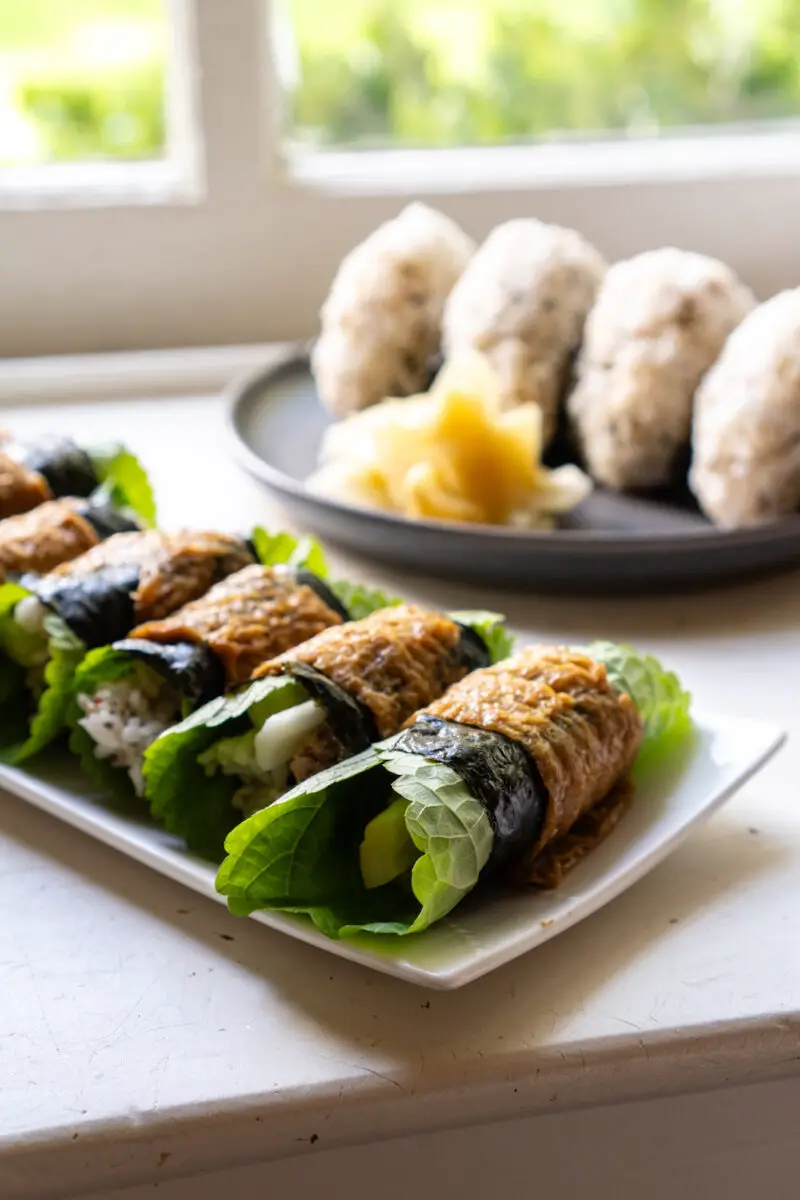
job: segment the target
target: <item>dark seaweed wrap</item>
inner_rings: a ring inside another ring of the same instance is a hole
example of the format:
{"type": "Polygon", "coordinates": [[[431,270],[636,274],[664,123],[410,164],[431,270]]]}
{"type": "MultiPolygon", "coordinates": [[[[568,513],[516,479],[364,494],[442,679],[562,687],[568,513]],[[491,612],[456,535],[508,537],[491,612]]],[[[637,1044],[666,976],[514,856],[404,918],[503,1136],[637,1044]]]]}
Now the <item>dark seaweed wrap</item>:
{"type": "Polygon", "coordinates": [[[224,689],[247,681],[258,665],[311,638],[328,627],[340,624],[346,612],[324,583],[309,571],[285,566],[269,567],[251,564],[214,585],[205,595],[188,603],[168,617],[138,625],[124,641],[115,642],[113,648],[137,656],[169,679],[188,700],[200,701],[220,694],[224,689]]]}
{"type": "Polygon", "coordinates": [[[302,645],[264,663],[254,672],[253,679],[284,674],[294,675],[312,696],[323,704],[328,718],[315,745],[309,749],[307,762],[293,762],[294,778],[303,780],[320,768],[367,747],[370,742],[396,733],[414,712],[430,702],[472,670],[489,662],[489,652],[478,636],[441,613],[413,605],[400,605],[379,610],[361,621],[329,628],[302,645]]]}
{"type": "Polygon", "coordinates": [[[62,497],[87,498],[100,484],[95,467],[89,455],[69,438],[54,437],[39,439],[36,443],[21,445],[7,443],[0,453],[0,519],[24,513],[49,500],[62,497]]]}
{"type": "Polygon", "coordinates": [[[459,773],[486,808],[496,836],[489,868],[513,865],[515,878],[539,881],[541,852],[557,845],[625,780],[642,742],[643,722],[630,696],[613,689],[604,666],[580,652],[564,648],[531,647],[458,683],[416,715],[396,747],[448,764],[459,773]]]}
{"type": "Polygon", "coordinates": [[[213,532],[182,531],[174,534],[148,530],[116,534],[42,577],[24,575],[19,582],[56,613],[88,648],[101,646],[125,636],[136,623],[164,618],[176,609],[203,595],[213,584],[252,562],[251,554],[242,538],[213,532]]]}
{"type": "Polygon", "coordinates": [[[101,540],[123,529],[136,529],[133,524],[114,510],[79,499],[69,498],[45,502],[28,512],[3,520],[0,524],[0,578],[25,572],[39,573],[48,572],[62,564],[70,562],[97,545],[101,540]]]}

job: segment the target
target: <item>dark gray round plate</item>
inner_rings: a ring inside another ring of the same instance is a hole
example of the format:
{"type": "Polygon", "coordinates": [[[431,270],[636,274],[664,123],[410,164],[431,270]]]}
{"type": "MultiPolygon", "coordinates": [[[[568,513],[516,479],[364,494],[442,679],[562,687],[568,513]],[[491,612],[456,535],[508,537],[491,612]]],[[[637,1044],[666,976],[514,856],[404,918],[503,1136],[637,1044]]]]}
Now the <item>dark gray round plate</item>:
{"type": "Polygon", "coordinates": [[[553,532],[518,531],[502,527],[411,520],[326,499],[307,491],[304,482],[316,467],[320,442],[330,419],[318,400],[306,353],[301,349],[231,389],[229,419],[234,453],[245,468],[280,498],[306,528],[326,539],[379,561],[450,579],[478,582],[494,586],[528,586],[540,591],[580,594],[654,592],[710,586],[784,570],[800,564],[800,515],[759,528],[722,532],[689,507],[614,494],[598,489],[553,532]]]}

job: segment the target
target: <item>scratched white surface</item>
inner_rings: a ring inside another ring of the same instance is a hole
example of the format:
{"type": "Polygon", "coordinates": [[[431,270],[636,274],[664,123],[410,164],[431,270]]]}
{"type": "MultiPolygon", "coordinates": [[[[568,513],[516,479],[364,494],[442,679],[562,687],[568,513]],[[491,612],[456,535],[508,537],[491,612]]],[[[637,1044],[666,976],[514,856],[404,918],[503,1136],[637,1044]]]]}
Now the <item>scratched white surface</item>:
{"type": "MultiPolygon", "coordinates": [[[[721,814],[643,882],[588,921],[463,992],[430,994],[331,958],[226,912],[14,799],[0,794],[0,1195],[80,1194],[112,1178],[118,1186],[148,1177],[163,1159],[165,1175],[412,1130],[796,1072],[800,1053],[800,807],[798,803],[800,624],[800,579],[796,576],[705,597],[587,602],[500,596],[378,572],[361,562],[360,573],[432,602],[504,606],[519,632],[546,637],[623,636],[669,658],[705,708],[769,720],[790,729],[789,746],[721,814]]],[[[57,427],[86,438],[122,436],[146,458],[158,486],[164,522],[246,527],[258,520],[277,523],[271,502],[218,453],[222,421],[218,401],[204,399],[3,411],[1,423],[23,433],[57,427]]]]}

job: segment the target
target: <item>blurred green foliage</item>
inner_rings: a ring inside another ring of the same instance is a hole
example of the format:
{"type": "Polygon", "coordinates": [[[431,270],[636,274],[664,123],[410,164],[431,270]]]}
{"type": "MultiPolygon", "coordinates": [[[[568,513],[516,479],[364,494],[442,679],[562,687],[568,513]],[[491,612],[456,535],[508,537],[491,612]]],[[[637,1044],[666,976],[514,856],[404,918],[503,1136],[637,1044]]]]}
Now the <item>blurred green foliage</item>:
{"type": "Polygon", "coordinates": [[[299,80],[291,96],[294,125],[304,139],[321,144],[399,144],[425,146],[494,143],[614,130],[634,136],[682,126],[741,123],[800,115],[800,0],[475,0],[470,4],[382,0],[330,6],[341,20],[342,10],[361,8],[361,21],[342,38],[320,37],[314,0],[291,0],[299,52],[299,80]],[[463,21],[464,10],[474,10],[471,30],[463,21]],[[431,21],[438,9],[443,19],[431,21]]]}
{"type": "MultiPolygon", "coordinates": [[[[685,126],[791,118],[800,115],[800,0],[401,0],[272,0],[284,23],[279,38],[291,136],[313,145],[479,145],[615,131],[632,137],[685,126]]],[[[164,151],[167,25],[164,0],[0,0],[0,162],[18,161],[20,154],[35,161],[154,157],[164,151]]]]}
{"type": "Polygon", "coordinates": [[[75,161],[99,158],[133,159],[158,157],[163,153],[165,140],[164,65],[155,61],[105,75],[98,73],[91,77],[52,76],[26,81],[19,87],[18,96],[22,112],[35,125],[46,148],[46,158],[51,161],[75,161]]]}
{"type": "Polygon", "coordinates": [[[71,161],[99,158],[151,158],[163,154],[165,143],[165,90],[168,35],[165,0],[0,0],[0,163],[71,161]]]}

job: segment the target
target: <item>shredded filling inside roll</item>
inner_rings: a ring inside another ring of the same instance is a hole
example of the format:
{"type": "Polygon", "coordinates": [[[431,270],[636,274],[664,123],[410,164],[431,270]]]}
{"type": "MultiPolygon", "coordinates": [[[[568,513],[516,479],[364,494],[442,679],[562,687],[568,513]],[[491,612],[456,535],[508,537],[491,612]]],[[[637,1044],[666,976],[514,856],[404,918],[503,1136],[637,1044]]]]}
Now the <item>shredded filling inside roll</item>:
{"type": "Polygon", "coordinates": [[[324,707],[317,700],[312,700],[301,684],[296,684],[298,697],[292,705],[264,717],[257,703],[248,712],[253,727],[241,735],[220,739],[198,757],[198,762],[208,774],[220,773],[240,778],[241,783],[231,801],[245,816],[268,806],[295,783],[338,761],[342,754],[342,748],[329,725],[324,707]]]}

